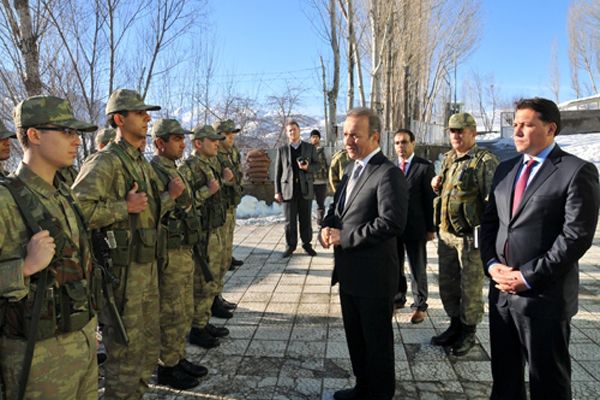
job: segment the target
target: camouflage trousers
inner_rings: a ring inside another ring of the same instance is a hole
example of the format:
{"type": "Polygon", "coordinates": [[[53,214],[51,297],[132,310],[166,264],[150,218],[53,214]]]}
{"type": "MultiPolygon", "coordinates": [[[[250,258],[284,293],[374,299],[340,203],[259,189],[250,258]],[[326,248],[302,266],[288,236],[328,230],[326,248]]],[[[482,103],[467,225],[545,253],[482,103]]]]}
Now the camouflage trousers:
{"type": "Polygon", "coordinates": [[[158,363],[160,344],[159,311],[159,300],[157,270],[155,262],[143,264],[132,262],[128,268],[129,274],[125,280],[125,267],[114,267],[115,275],[120,279],[120,285],[116,295],[117,304],[123,304],[122,318],[129,338],[129,345],[125,346],[115,341],[115,328],[109,324],[105,325],[103,338],[108,356],[105,366],[105,400],[120,399],[141,399],[148,388],[149,380],[158,363]]]}
{"type": "Polygon", "coordinates": [[[439,269],[439,290],[444,309],[449,317],[459,317],[464,324],[475,325],[481,321],[483,315],[484,305],[482,297],[484,275],[479,249],[474,248],[472,236],[460,237],[440,229],[438,245],[439,269]]]}
{"type": "Polygon", "coordinates": [[[224,266],[223,277],[229,269],[232,261],[233,245],[234,234],[236,219],[236,207],[232,206],[227,209],[226,215],[226,219],[225,223],[223,227],[223,239],[224,243],[223,252],[223,268],[224,266]]]}
{"type": "MultiPolygon", "coordinates": [[[[98,371],[96,355],[97,347],[95,330],[97,325],[97,320],[95,316],[83,329],[36,342],[25,395],[25,399],[64,400],[97,399],[98,395],[98,371]]],[[[6,392],[6,399],[16,399],[26,344],[24,340],[0,337],[0,366],[6,392]]]]}
{"type": "Polygon", "coordinates": [[[168,250],[168,257],[166,262],[160,267],[158,272],[160,301],[160,329],[161,339],[160,358],[164,365],[170,367],[174,366],[184,357],[185,349],[185,336],[190,330],[194,307],[193,292],[194,262],[191,248],[185,248],[168,250]]]}
{"type": "Polygon", "coordinates": [[[213,278],[212,282],[206,282],[203,274],[199,266],[196,266],[194,274],[194,313],[192,326],[198,328],[204,328],[209,321],[211,314],[211,307],[215,296],[221,293],[223,285],[223,227],[219,227],[210,231],[207,249],[209,261],[209,268],[213,278]]]}

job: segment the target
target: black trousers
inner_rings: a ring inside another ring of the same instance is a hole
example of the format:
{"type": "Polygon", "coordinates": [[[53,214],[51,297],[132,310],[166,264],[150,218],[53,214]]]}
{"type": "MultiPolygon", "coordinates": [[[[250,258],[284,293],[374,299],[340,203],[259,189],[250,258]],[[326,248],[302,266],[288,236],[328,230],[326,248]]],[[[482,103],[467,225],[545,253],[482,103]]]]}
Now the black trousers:
{"type": "Polygon", "coordinates": [[[426,268],[427,257],[426,250],[426,240],[405,240],[398,237],[397,242],[400,274],[398,292],[397,298],[402,297],[406,298],[407,290],[407,279],[404,271],[405,249],[412,277],[411,286],[414,301],[410,308],[422,311],[427,311],[428,286],[426,268]]]}
{"type": "Polygon", "coordinates": [[[526,360],[529,366],[529,387],[531,400],[556,399],[571,399],[571,364],[568,349],[570,334],[570,320],[532,318],[526,316],[507,307],[498,307],[494,304],[490,304],[489,309],[491,356],[491,362],[493,381],[491,399],[526,400],[526,389],[524,377],[524,368],[526,360]]]}
{"type": "Polygon", "coordinates": [[[312,203],[312,199],[307,200],[303,198],[300,190],[295,187],[292,199],[283,202],[284,215],[286,220],[285,223],[285,234],[287,247],[291,249],[296,249],[298,242],[298,221],[300,228],[300,237],[303,244],[310,244],[312,239],[311,213],[312,203]]]}
{"type": "Polygon", "coordinates": [[[327,193],[327,184],[314,184],[313,186],[315,198],[317,205],[317,214],[318,212],[317,223],[320,225],[325,213],[325,201],[327,193]]]}
{"type": "Polygon", "coordinates": [[[367,399],[392,399],[395,391],[395,372],[393,334],[392,326],[393,298],[368,298],[349,295],[340,291],[341,308],[347,342],[353,370],[356,380],[356,385],[368,394],[367,399]]]}

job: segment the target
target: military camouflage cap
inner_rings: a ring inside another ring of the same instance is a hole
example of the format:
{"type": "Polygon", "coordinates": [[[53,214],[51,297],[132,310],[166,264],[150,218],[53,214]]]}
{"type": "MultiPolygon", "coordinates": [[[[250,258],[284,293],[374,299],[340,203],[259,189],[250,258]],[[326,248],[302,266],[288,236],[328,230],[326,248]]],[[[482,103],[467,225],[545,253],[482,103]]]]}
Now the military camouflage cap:
{"type": "Polygon", "coordinates": [[[467,113],[458,113],[452,115],[449,120],[448,125],[448,129],[457,129],[472,128],[476,128],[476,122],[474,118],[471,114],[467,113]]]}
{"type": "Polygon", "coordinates": [[[170,135],[182,135],[191,134],[191,132],[182,128],[182,127],[178,121],[174,119],[158,119],[153,125],[151,133],[153,138],[161,137],[162,138],[166,137],[170,135]]]}
{"type": "Polygon", "coordinates": [[[219,133],[237,133],[241,131],[241,129],[235,125],[234,121],[230,119],[226,119],[228,120],[214,122],[212,126],[218,134],[219,133]]]}
{"type": "Polygon", "coordinates": [[[9,138],[16,138],[16,136],[15,132],[10,131],[6,128],[5,124],[1,121],[0,122],[0,140],[6,139],[9,138]]]}
{"type": "Polygon", "coordinates": [[[216,132],[211,125],[206,125],[202,126],[198,125],[193,131],[194,136],[193,139],[203,139],[207,138],[213,140],[224,140],[225,138],[224,136],[216,132]]]}
{"type": "Polygon", "coordinates": [[[77,119],[75,117],[71,106],[67,100],[53,96],[38,96],[30,97],[18,104],[15,108],[13,114],[14,123],[17,128],[21,128],[38,127],[52,125],[59,127],[75,129],[79,131],[89,132],[97,130],[97,126],[77,119]]]}
{"type": "Polygon", "coordinates": [[[99,130],[96,134],[95,141],[96,145],[108,145],[111,141],[115,139],[116,135],[116,129],[110,128],[104,128],[99,130]]]}
{"type": "Polygon", "coordinates": [[[107,103],[105,113],[108,115],[120,111],[154,111],[162,109],[157,105],[146,105],[139,93],[133,90],[125,89],[118,89],[111,94],[107,103]]]}

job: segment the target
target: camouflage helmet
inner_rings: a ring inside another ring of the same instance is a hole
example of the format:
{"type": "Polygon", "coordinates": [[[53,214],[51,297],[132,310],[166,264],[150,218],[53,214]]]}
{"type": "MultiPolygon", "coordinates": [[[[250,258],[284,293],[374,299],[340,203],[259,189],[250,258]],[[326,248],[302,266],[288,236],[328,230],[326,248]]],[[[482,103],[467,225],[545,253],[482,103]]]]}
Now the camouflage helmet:
{"type": "Polygon", "coordinates": [[[193,131],[194,136],[193,139],[203,139],[207,138],[213,140],[224,140],[225,138],[224,136],[216,132],[211,125],[206,125],[202,126],[198,125],[193,131]]]}
{"type": "Polygon", "coordinates": [[[13,117],[16,128],[40,127],[44,125],[53,125],[58,127],[75,129],[79,131],[88,132],[95,131],[98,126],[76,119],[71,106],[67,100],[53,96],[43,96],[39,95],[30,97],[18,104],[13,111],[13,117]]]}
{"type": "Polygon", "coordinates": [[[228,120],[213,122],[212,126],[217,133],[237,133],[241,131],[241,129],[235,125],[234,121],[230,119],[226,119],[228,120]]]}
{"type": "Polygon", "coordinates": [[[449,120],[448,125],[448,129],[458,129],[471,128],[476,129],[476,122],[474,118],[471,114],[467,113],[458,113],[452,115],[449,120]]]}
{"type": "Polygon", "coordinates": [[[11,138],[16,138],[16,136],[15,132],[10,131],[6,128],[5,124],[1,121],[0,122],[0,140],[11,138]]]}
{"type": "Polygon", "coordinates": [[[104,145],[104,146],[108,145],[111,141],[115,139],[116,135],[116,129],[110,128],[104,128],[99,130],[96,134],[95,141],[96,146],[104,145]]]}
{"type": "Polygon", "coordinates": [[[153,138],[164,138],[170,135],[182,135],[191,134],[191,132],[182,128],[182,127],[178,121],[174,119],[158,119],[153,125],[151,132],[153,138]]]}
{"type": "Polygon", "coordinates": [[[123,111],[156,111],[161,109],[161,107],[157,105],[146,105],[139,93],[133,90],[125,89],[119,89],[112,92],[108,100],[106,107],[105,114],[109,115],[116,112],[123,111]]]}

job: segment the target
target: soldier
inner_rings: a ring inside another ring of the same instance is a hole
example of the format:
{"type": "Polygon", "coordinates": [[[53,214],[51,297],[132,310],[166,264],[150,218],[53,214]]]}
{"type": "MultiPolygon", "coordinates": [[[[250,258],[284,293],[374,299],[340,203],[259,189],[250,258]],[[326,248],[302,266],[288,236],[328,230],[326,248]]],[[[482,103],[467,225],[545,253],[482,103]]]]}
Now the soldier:
{"type": "Polygon", "coordinates": [[[96,126],[75,119],[70,104],[65,100],[51,96],[33,96],[16,105],[14,119],[18,138],[25,156],[12,177],[3,179],[0,189],[0,314],[0,355],[0,366],[7,399],[96,399],[98,395],[95,330],[97,321],[90,303],[90,280],[91,262],[90,245],[83,218],[68,187],[54,179],[57,169],[72,165],[81,142],[79,131],[94,131],[96,126]]]}
{"type": "Polygon", "coordinates": [[[152,132],[155,148],[155,155],[150,162],[160,180],[166,186],[172,177],[180,177],[185,184],[185,192],[176,200],[175,208],[164,215],[161,220],[162,226],[159,247],[158,274],[160,301],[160,321],[161,341],[160,360],[163,364],[158,367],[157,379],[159,384],[167,385],[179,390],[192,388],[199,384],[198,378],[206,375],[208,371],[204,366],[194,364],[185,359],[185,335],[190,330],[193,311],[193,286],[194,264],[192,249],[200,239],[200,220],[193,203],[191,188],[177,169],[175,161],[181,157],[185,148],[185,135],[192,133],[183,129],[176,119],[160,119],[153,125],[152,132]]]}
{"type": "MultiPolygon", "coordinates": [[[[194,278],[194,314],[189,339],[189,343],[206,348],[213,348],[220,344],[218,338],[229,335],[229,329],[222,327],[217,327],[209,323],[214,298],[222,291],[222,283],[225,264],[223,258],[223,226],[226,218],[221,195],[222,182],[220,174],[221,168],[216,157],[218,152],[219,142],[224,140],[224,136],[216,133],[211,125],[197,126],[193,131],[194,135],[192,143],[195,150],[181,167],[182,174],[191,184],[195,198],[199,202],[202,228],[206,236],[202,253],[209,268],[212,281],[208,282],[197,262],[194,278]]],[[[232,314],[229,310],[223,309],[221,314],[212,314],[221,318],[231,318],[232,314]]]]}
{"type": "Polygon", "coordinates": [[[331,163],[329,169],[328,179],[330,192],[334,193],[337,186],[343,177],[345,168],[350,160],[345,149],[341,149],[332,156],[331,163]]]}
{"type": "Polygon", "coordinates": [[[310,132],[310,142],[316,149],[319,162],[319,167],[314,174],[314,182],[313,186],[317,205],[317,223],[320,227],[325,211],[325,200],[327,193],[328,176],[329,166],[325,153],[324,148],[320,145],[321,135],[318,130],[315,129],[310,132]]]}
{"type": "MultiPolygon", "coordinates": [[[[4,162],[10,158],[10,139],[16,138],[15,133],[8,130],[2,121],[0,121],[0,162],[4,162]]],[[[0,166],[0,176],[5,176],[8,174],[4,170],[1,164],[0,166]]]]}
{"type": "Polygon", "coordinates": [[[102,151],[95,153],[82,167],[73,188],[80,201],[91,228],[100,230],[108,238],[113,237],[117,245],[111,250],[112,264],[111,272],[118,280],[115,290],[116,301],[129,337],[128,345],[119,340],[117,327],[104,315],[100,314],[104,324],[104,342],[109,356],[105,364],[105,399],[140,399],[148,387],[148,383],[159,356],[159,308],[156,258],[157,232],[160,216],[174,206],[174,201],[186,189],[180,177],[169,180],[167,191],[142,153],[146,140],[146,134],[150,117],[147,111],[160,110],[159,106],[145,104],[138,92],[121,88],[112,93],[107,103],[106,114],[110,123],[117,131],[116,139],[102,151]]]}
{"type": "Polygon", "coordinates": [[[229,182],[226,181],[223,189],[227,210],[226,220],[224,229],[225,237],[225,265],[229,270],[233,270],[237,267],[243,265],[243,261],[235,259],[232,254],[233,246],[233,239],[235,227],[236,209],[241,200],[243,171],[242,173],[240,151],[234,143],[235,135],[241,131],[231,119],[212,124],[217,133],[226,137],[220,144],[218,157],[223,167],[223,171],[226,168],[233,172],[233,180],[229,182]]]}
{"type": "Polygon", "coordinates": [[[438,227],[439,287],[440,295],[445,311],[451,319],[451,324],[447,330],[431,339],[432,345],[451,346],[453,354],[459,356],[466,354],[475,344],[476,325],[480,322],[483,315],[482,289],[483,285],[483,272],[478,245],[474,240],[491,186],[492,178],[499,161],[497,157],[488,151],[477,146],[476,141],[476,124],[474,119],[469,113],[459,113],[451,116],[449,120],[449,133],[452,150],[446,153],[441,169],[441,174],[432,178],[431,185],[438,196],[434,199],[434,213],[435,223],[438,227]]]}
{"type": "Polygon", "coordinates": [[[116,130],[112,128],[103,128],[98,131],[95,137],[95,141],[96,149],[99,151],[103,150],[109,143],[115,139],[116,135],[116,130]]]}

